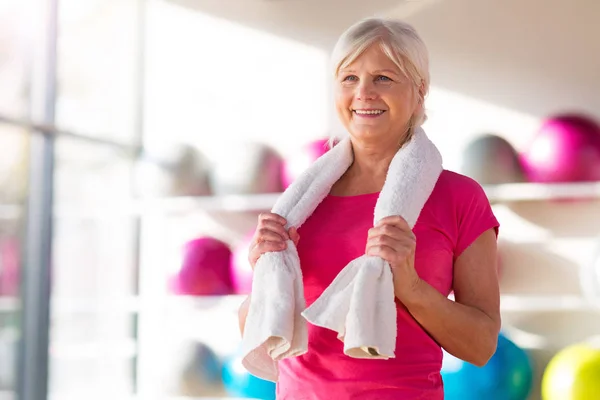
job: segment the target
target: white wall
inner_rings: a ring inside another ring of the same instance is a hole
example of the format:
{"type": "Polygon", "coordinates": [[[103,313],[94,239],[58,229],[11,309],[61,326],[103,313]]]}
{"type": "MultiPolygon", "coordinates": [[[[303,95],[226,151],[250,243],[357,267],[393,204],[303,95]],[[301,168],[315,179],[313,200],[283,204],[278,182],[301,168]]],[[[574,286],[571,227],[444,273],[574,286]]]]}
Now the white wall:
{"type": "Polygon", "coordinates": [[[407,19],[419,29],[431,52],[433,80],[436,86],[496,105],[539,117],[554,111],[569,108],[585,110],[600,117],[600,45],[598,41],[600,30],[597,19],[600,14],[600,4],[594,1],[584,0],[563,1],[559,0],[497,1],[448,0],[438,2],[407,19]]]}

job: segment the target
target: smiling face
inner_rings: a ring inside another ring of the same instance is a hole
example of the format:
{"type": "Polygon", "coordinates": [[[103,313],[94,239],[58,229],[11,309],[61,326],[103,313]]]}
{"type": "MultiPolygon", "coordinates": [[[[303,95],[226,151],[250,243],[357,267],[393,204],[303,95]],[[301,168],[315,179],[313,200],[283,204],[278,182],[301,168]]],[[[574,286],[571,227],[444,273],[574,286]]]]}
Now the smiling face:
{"type": "Polygon", "coordinates": [[[417,89],[411,80],[407,78],[382,50],[378,44],[374,44],[349,65],[345,68],[340,69],[335,84],[335,99],[337,113],[342,123],[353,139],[357,139],[362,141],[388,143],[400,143],[406,134],[411,117],[421,106],[417,89]]]}

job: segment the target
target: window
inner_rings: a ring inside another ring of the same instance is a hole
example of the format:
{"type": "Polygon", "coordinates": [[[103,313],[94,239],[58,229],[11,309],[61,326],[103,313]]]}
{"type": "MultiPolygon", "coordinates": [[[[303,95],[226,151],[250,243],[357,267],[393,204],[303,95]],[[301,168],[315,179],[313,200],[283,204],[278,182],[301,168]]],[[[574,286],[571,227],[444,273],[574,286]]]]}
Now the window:
{"type": "Polygon", "coordinates": [[[18,345],[21,331],[20,280],[21,251],[24,244],[22,238],[23,231],[24,205],[27,189],[28,165],[27,161],[28,147],[28,136],[24,130],[5,124],[0,124],[0,148],[4,157],[0,157],[0,394],[5,393],[11,397],[16,388],[16,376],[18,345]]]}

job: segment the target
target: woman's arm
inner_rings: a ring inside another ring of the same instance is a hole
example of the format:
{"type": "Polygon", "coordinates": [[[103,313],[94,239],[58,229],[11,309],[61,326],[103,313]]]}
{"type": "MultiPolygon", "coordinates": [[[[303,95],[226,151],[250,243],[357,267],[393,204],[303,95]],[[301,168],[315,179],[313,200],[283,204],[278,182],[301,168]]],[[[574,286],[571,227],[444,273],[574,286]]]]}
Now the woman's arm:
{"type": "Polygon", "coordinates": [[[245,325],[247,316],[248,314],[250,302],[250,294],[242,303],[239,308],[238,313],[238,317],[240,333],[243,335],[245,325]]]}
{"type": "Polygon", "coordinates": [[[484,366],[495,352],[501,323],[499,287],[497,273],[497,248],[495,231],[491,229],[479,236],[457,259],[454,266],[454,301],[448,299],[425,281],[419,280],[410,293],[404,293],[401,300],[413,316],[423,327],[448,353],[478,366],[484,366]]]}

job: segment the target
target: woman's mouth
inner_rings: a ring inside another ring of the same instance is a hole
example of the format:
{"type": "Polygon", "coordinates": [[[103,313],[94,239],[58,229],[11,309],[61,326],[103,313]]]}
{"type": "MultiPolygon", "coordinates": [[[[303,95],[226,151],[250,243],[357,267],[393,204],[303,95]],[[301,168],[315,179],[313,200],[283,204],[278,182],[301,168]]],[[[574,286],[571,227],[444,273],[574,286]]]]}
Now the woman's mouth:
{"type": "Polygon", "coordinates": [[[376,109],[354,109],[352,110],[353,114],[360,116],[360,117],[371,118],[377,117],[383,114],[386,110],[376,109]]]}

